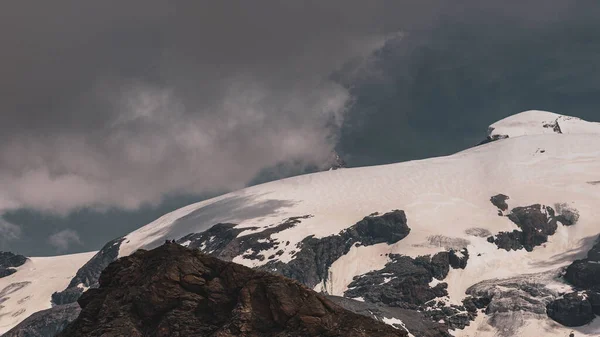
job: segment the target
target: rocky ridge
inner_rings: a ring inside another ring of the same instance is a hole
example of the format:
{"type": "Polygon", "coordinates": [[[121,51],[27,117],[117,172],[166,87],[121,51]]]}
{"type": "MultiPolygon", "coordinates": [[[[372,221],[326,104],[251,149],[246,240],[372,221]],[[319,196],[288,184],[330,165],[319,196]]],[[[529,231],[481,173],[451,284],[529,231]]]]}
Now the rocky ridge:
{"type": "Polygon", "coordinates": [[[8,276],[16,272],[15,268],[20,266],[24,264],[27,260],[26,256],[16,254],[9,252],[0,252],[0,278],[8,276]]]}
{"type": "Polygon", "coordinates": [[[168,243],[151,251],[140,250],[109,265],[103,272],[99,280],[99,288],[88,290],[78,301],[82,308],[80,316],[57,336],[61,337],[76,336],[162,336],[213,336],[272,337],[297,336],[381,337],[408,336],[405,331],[348,311],[290,279],[223,261],[173,243],[168,243]]]}
{"type": "Polygon", "coordinates": [[[563,279],[574,287],[576,291],[566,294],[547,304],[547,313],[549,317],[566,326],[573,327],[581,326],[589,323],[600,315],[600,238],[599,236],[594,245],[588,252],[586,258],[582,259],[576,260],[566,268],[563,279]]]}

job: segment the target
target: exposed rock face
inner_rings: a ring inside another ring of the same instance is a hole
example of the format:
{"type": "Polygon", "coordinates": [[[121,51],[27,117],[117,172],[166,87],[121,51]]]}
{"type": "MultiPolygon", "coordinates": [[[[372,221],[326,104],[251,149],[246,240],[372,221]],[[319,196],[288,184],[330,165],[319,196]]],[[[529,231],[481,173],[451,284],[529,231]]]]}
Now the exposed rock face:
{"type": "Polygon", "coordinates": [[[543,124],[543,127],[546,128],[551,128],[555,133],[562,134],[562,130],[558,122],[558,120],[561,118],[557,118],[554,122],[548,123],[543,124]]]}
{"type": "Polygon", "coordinates": [[[358,276],[349,284],[348,289],[344,294],[345,297],[354,298],[362,298],[369,302],[410,309],[415,309],[433,299],[447,295],[447,283],[440,283],[433,287],[428,286],[433,280],[434,274],[442,279],[446,277],[449,269],[448,253],[439,253],[432,259],[428,256],[419,257],[415,259],[407,256],[395,255],[389,256],[392,260],[382,269],[358,276]]]}
{"type": "Polygon", "coordinates": [[[409,331],[415,336],[424,337],[448,337],[452,336],[448,331],[448,327],[444,324],[432,320],[422,312],[400,308],[385,306],[386,305],[358,301],[344,297],[332,296],[325,296],[330,300],[348,310],[362,315],[371,317],[379,321],[384,321],[384,319],[398,319],[404,324],[398,327],[403,328],[409,331]]]}
{"type": "MultiPolygon", "coordinates": [[[[281,263],[276,263],[281,269],[275,268],[273,262],[262,268],[272,272],[278,271],[286,276],[294,278],[313,287],[327,277],[327,270],[335,260],[347,253],[353,244],[369,245],[384,242],[394,243],[405,237],[411,231],[408,227],[405,214],[401,211],[394,211],[380,216],[375,214],[365,218],[350,228],[337,235],[319,239],[308,237],[301,244],[296,255],[296,260],[290,262],[289,266],[281,263]]],[[[278,225],[267,228],[260,232],[237,238],[242,231],[256,228],[236,228],[234,224],[217,224],[205,232],[190,234],[178,240],[180,244],[193,248],[227,261],[242,254],[245,258],[258,260],[273,259],[277,257],[278,253],[268,256],[264,255],[264,251],[276,249],[290,244],[272,239],[271,235],[295,226],[310,215],[290,218],[278,225]]],[[[108,243],[85,265],[78,272],[64,291],[55,293],[52,297],[53,303],[58,305],[76,302],[83,292],[84,287],[98,288],[98,278],[102,269],[117,258],[122,238],[118,238],[108,243]]]]}
{"type": "Polygon", "coordinates": [[[456,269],[465,269],[469,258],[469,254],[467,249],[465,248],[464,248],[458,252],[453,250],[449,250],[449,257],[448,255],[450,266],[456,269]]]}
{"type": "Polygon", "coordinates": [[[505,211],[508,210],[508,205],[506,201],[507,199],[508,201],[509,197],[503,194],[497,194],[499,195],[492,196],[490,199],[491,203],[495,206],[501,211],[505,211]]]}
{"type": "Polygon", "coordinates": [[[399,209],[382,215],[372,215],[365,218],[338,234],[322,238],[307,237],[298,244],[293,260],[288,263],[277,262],[276,258],[284,252],[278,248],[289,245],[289,242],[281,242],[273,238],[272,235],[295,226],[304,219],[311,217],[310,215],[290,218],[280,224],[255,233],[238,237],[242,231],[255,228],[237,228],[235,224],[218,224],[203,232],[188,235],[176,241],[190,248],[197,248],[203,252],[227,261],[241,255],[245,258],[262,261],[271,260],[259,268],[280,274],[297,280],[311,288],[327,279],[329,267],[338,259],[347,253],[353,245],[372,245],[385,242],[391,244],[395,243],[407,236],[410,232],[405,213],[399,209]],[[264,251],[275,251],[276,253],[266,256],[264,251]]]}
{"type": "Polygon", "coordinates": [[[539,204],[529,206],[513,208],[507,216],[510,220],[518,226],[520,230],[514,230],[511,232],[500,232],[494,237],[488,238],[488,241],[495,244],[500,248],[508,251],[524,249],[528,251],[532,251],[534,247],[542,245],[548,241],[548,236],[554,235],[558,227],[558,223],[568,226],[575,224],[578,218],[577,212],[566,207],[561,208],[566,214],[557,214],[555,210],[549,206],[543,206],[539,204]]]}
{"type": "MultiPolygon", "coordinates": [[[[447,284],[439,281],[445,279],[451,268],[465,268],[468,258],[468,251],[464,249],[457,253],[453,250],[438,253],[433,256],[422,256],[415,258],[393,254],[389,256],[391,260],[383,269],[356,276],[343,296],[350,298],[360,298],[367,302],[373,303],[379,306],[400,308],[420,311],[425,319],[438,323],[435,330],[448,332],[448,329],[462,329],[469,324],[476,316],[476,310],[470,313],[464,306],[448,305],[445,301],[435,299],[447,296],[447,284]]],[[[442,333],[435,336],[446,336],[442,333]]]]}
{"type": "Polygon", "coordinates": [[[561,324],[570,327],[582,326],[588,324],[596,317],[593,311],[592,306],[586,295],[575,292],[566,295],[562,298],[550,302],[547,307],[547,313],[549,317],[561,324]]]}
{"type": "Polygon", "coordinates": [[[598,315],[600,315],[600,236],[596,241],[595,245],[589,250],[586,259],[577,260],[567,267],[564,276],[565,281],[576,287],[579,291],[570,293],[548,304],[547,309],[548,316],[563,325],[572,327],[581,326],[589,323],[598,315]]]}
{"type": "Polygon", "coordinates": [[[18,267],[22,265],[27,261],[26,257],[22,255],[18,255],[10,252],[0,252],[0,278],[8,276],[16,272],[14,268],[18,267]]]}
{"type": "MultiPolygon", "coordinates": [[[[491,135],[493,136],[488,136],[482,141],[478,144],[477,144],[478,146],[493,142],[495,141],[509,138],[509,136],[507,135],[491,135]]],[[[493,132],[493,128],[490,128],[489,132],[493,132]]]]}
{"type": "Polygon", "coordinates": [[[77,318],[81,309],[77,303],[71,303],[71,304],[56,306],[52,308],[34,313],[18,325],[3,335],[3,337],[52,337],[61,331],[71,322],[77,318]]]}
{"type": "Polygon", "coordinates": [[[117,259],[120,246],[124,239],[123,236],[109,242],[83,266],[78,270],[75,276],[70,282],[68,287],[63,291],[54,293],[52,296],[52,303],[59,305],[76,302],[83,292],[83,287],[90,288],[94,288],[98,287],[98,279],[101,273],[109,264],[117,259]]]}
{"type": "Polygon", "coordinates": [[[138,251],[109,265],[100,277],[100,288],[88,290],[79,300],[82,310],[81,315],[61,333],[58,337],[77,336],[140,336],[213,336],[217,337],[236,336],[248,337],[327,336],[351,337],[356,336],[407,336],[406,332],[343,309],[323,297],[292,280],[220,260],[180,246],[168,243],[151,251],[138,251]]]}
{"type": "Polygon", "coordinates": [[[518,335],[518,329],[524,320],[531,317],[538,318],[546,316],[546,307],[550,302],[559,297],[559,293],[545,286],[559,277],[559,269],[543,273],[530,274],[504,279],[497,279],[482,281],[468,288],[466,292],[471,297],[464,300],[463,302],[468,311],[473,312],[484,307],[489,324],[496,328],[499,335],[509,337],[518,335]]]}
{"type": "Polygon", "coordinates": [[[567,267],[564,279],[571,284],[580,289],[589,290],[600,291],[600,237],[587,254],[587,258],[575,261],[567,267]]]}
{"type": "Polygon", "coordinates": [[[312,216],[306,214],[305,216],[291,217],[282,223],[259,232],[241,237],[237,237],[242,231],[259,229],[257,227],[241,228],[235,228],[236,224],[230,224],[228,223],[215,225],[206,231],[201,233],[192,233],[176,241],[179,243],[190,248],[196,248],[203,252],[227,261],[231,261],[234,257],[242,255],[247,259],[262,261],[270,257],[272,259],[275,257],[265,256],[262,252],[273,249],[277,249],[285,244],[270,237],[271,235],[286,230],[295,226],[303,220],[312,216]]]}
{"type": "Polygon", "coordinates": [[[314,288],[317,284],[327,280],[329,267],[338,259],[347,253],[353,245],[362,245],[367,246],[382,243],[394,244],[407,236],[410,232],[404,211],[396,210],[380,216],[376,215],[369,216],[336,235],[320,238],[308,237],[301,241],[293,260],[286,264],[279,261],[272,261],[261,267],[262,269],[281,274],[299,281],[310,288],[314,288]]]}

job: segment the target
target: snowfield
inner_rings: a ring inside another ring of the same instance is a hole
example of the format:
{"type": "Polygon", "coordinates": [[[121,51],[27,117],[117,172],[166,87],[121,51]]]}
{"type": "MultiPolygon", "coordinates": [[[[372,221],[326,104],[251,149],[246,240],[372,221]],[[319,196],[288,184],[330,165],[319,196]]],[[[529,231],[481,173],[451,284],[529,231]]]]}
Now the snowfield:
{"type": "MultiPolygon", "coordinates": [[[[459,303],[468,287],[480,281],[555,270],[585,255],[593,240],[600,232],[600,185],[595,184],[600,178],[600,124],[547,112],[529,111],[499,121],[490,127],[491,134],[509,135],[504,139],[466,150],[451,156],[379,166],[336,170],[285,179],[248,188],[189,206],[168,214],[127,236],[120,250],[120,256],[125,256],[139,248],[150,248],[161,244],[166,239],[177,239],[189,233],[203,231],[218,223],[234,223],[241,227],[260,227],[240,234],[249,234],[280,223],[291,217],[312,215],[296,226],[271,236],[278,241],[292,243],[282,248],[285,253],[277,259],[289,262],[297,243],[309,235],[320,237],[336,234],[374,212],[384,213],[396,209],[405,210],[411,232],[406,238],[393,245],[384,244],[354,247],[330,267],[329,280],[315,288],[341,297],[354,276],[382,268],[389,261],[385,254],[394,253],[415,257],[448,249],[431,237],[444,237],[449,246],[453,241],[466,242],[471,257],[465,270],[452,269],[446,280],[451,302],[459,303]],[[490,197],[500,193],[510,196],[508,204],[512,207],[540,204],[552,206],[564,203],[581,214],[578,224],[570,227],[560,226],[548,243],[533,250],[505,251],[486,241],[485,237],[470,235],[473,229],[485,229],[493,234],[518,228],[505,217],[497,216],[498,210],[490,202],[490,197]],[[562,134],[545,125],[557,122],[560,126],[562,134]]],[[[560,326],[546,317],[524,323],[523,333],[549,327],[546,336],[567,336],[570,329],[560,326]]],[[[474,322],[468,329],[454,331],[456,336],[494,336],[497,332],[483,321],[474,322]]],[[[246,259],[240,255],[232,261],[252,267],[268,262],[246,259]]],[[[582,335],[597,336],[600,330],[592,326],[581,330],[582,335]]],[[[274,252],[264,252],[265,257],[274,252]]]]}
{"type": "Polygon", "coordinates": [[[32,314],[38,311],[51,308],[51,295],[55,292],[65,288],[80,267],[93,256],[96,252],[51,257],[32,257],[23,265],[17,268],[17,272],[9,276],[0,279],[0,334],[3,334],[32,314]]]}
{"type": "MultiPolygon", "coordinates": [[[[149,249],[161,245],[167,239],[179,239],[190,233],[200,233],[219,223],[232,223],[245,230],[239,236],[260,232],[282,223],[292,217],[307,216],[294,226],[273,234],[269,237],[281,243],[276,261],[288,262],[292,260],[298,243],[308,236],[323,237],[336,234],[375,212],[405,211],[410,232],[408,236],[394,244],[381,243],[368,246],[354,246],[330,266],[328,279],[315,287],[315,291],[324,291],[331,295],[343,296],[355,276],[381,269],[390,261],[388,254],[399,254],[414,257],[455,249],[467,248],[469,253],[466,269],[451,269],[444,282],[448,283],[449,302],[459,304],[470,287],[480,282],[533,275],[558,275],[558,269],[587,254],[600,230],[600,123],[587,122],[580,119],[541,111],[528,111],[509,117],[490,126],[488,135],[504,138],[448,156],[379,166],[335,170],[294,177],[251,187],[184,207],[166,215],[126,236],[120,247],[119,256],[126,256],[141,248],[149,249]],[[506,251],[487,241],[487,233],[510,232],[518,227],[506,217],[498,215],[498,208],[491,204],[490,196],[507,194],[509,208],[539,204],[576,210],[580,216],[577,225],[559,226],[556,233],[548,238],[548,242],[529,251],[506,251]]],[[[15,304],[21,298],[12,294],[10,302],[1,303],[13,312],[23,307],[30,313],[50,306],[49,297],[52,292],[64,289],[77,269],[91,254],[80,254],[74,256],[47,259],[33,258],[15,274],[0,281],[0,288],[15,282],[31,281],[31,285],[20,291],[36,288],[35,297],[42,302],[15,304]],[[62,268],[55,282],[48,282],[42,270],[55,270],[58,265],[62,268]]],[[[580,328],[565,328],[544,315],[524,315],[521,320],[510,320],[513,336],[567,336],[575,330],[577,336],[600,336],[600,319],[580,328]]],[[[467,329],[451,331],[456,336],[506,336],[507,332],[490,325],[488,317],[480,313],[467,329]]],[[[262,260],[245,258],[243,254],[234,257],[233,261],[253,268],[265,264],[276,251],[272,249],[260,252],[266,258],[262,260]]],[[[0,332],[24,319],[27,314],[8,319],[0,314],[0,332]]],[[[544,281],[549,290],[572,289],[555,277],[544,281]]],[[[395,319],[386,319],[391,323],[403,324],[395,319]]]]}

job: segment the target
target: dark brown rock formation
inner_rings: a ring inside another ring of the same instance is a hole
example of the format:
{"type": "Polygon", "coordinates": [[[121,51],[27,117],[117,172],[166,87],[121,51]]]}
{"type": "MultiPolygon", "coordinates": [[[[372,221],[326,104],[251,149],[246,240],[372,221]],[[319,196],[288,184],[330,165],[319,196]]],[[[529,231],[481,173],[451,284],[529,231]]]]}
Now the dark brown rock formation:
{"type": "Polygon", "coordinates": [[[82,308],[80,316],[61,333],[58,337],[83,336],[129,336],[133,337],[202,336],[226,337],[231,336],[254,337],[327,336],[351,337],[408,336],[405,331],[345,310],[295,281],[279,276],[254,270],[232,263],[222,261],[172,243],[166,244],[149,252],[141,250],[109,265],[103,272],[99,280],[100,288],[88,290],[78,301],[82,308]]]}

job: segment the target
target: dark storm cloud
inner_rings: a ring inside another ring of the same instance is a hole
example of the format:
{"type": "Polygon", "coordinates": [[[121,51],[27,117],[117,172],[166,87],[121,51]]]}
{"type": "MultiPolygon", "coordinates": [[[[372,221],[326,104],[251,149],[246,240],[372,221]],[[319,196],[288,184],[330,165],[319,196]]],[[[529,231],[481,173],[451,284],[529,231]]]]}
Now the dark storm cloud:
{"type": "Polygon", "coordinates": [[[500,119],[530,109],[546,110],[600,122],[600,8],[600,2],[573,1],[553,2],[529,1],[516,6],[508,5],[515,2],[481,2],[480,6],[455,7],[444,12],[436,23],[427,29],[407,31],[401,38],[388,41],[371,62],[369,71],[360,73],[351,90],[355,103],[346,116],[340,143],[340,151],[351,165],[370,165],[447,155],[475,145],[485,138],[487,126],[500,119]]]}
{"type": "Polygon", "coordinates": [[[156,202],[167,193],[188,193],[242,187],[263,168],[291,160],[313,164],[325,159],[337,143],[337,132],[343,124],[347,108],[358,94],[353,83],[361,81],[365,73],[373,74],[364,58],[401,30],[411,36],[422,33],[425,40],[445,22],[485,22],[488,16],[508,18],[503,23],[516,22],[527,28],[552,24],[571,12],[571,5],[538,1],[522,2],[518,5],[484,4],[480,1],[218,1],[101,1],[89,2],[60,0],[51,2],[17,1],[4,6],[0,14],[0,43],[3,52],[0,62],[0,187],[0,209],[27,207],[62,212],[85,206],[115,206],[134,209],[144,202],[156,202]],[[350,85],[342,86],[329,76],[343,65],[350,85]]]}
{"type": "Polygon", "coordinates": [[[331,72],[349,60],[363,59],[399,29],[399,24],[380,21],[393,6],[384,2],[372,3],[337,1],[328,2],[236,1],[65,1],[43,2],[21,1],[5,5],[0,15],[0,42],[2,46],[0,98],[0,209],[29,207],[60,212],[83,206],[114,206],[134,208],[145,202],[156,202],[166,193],[190,193],[243,186],[262,168],[287,160],[300,160],[309,164],[325,160],[332,150],[350,98],[347,90],[329,79],[331,72]]]}

